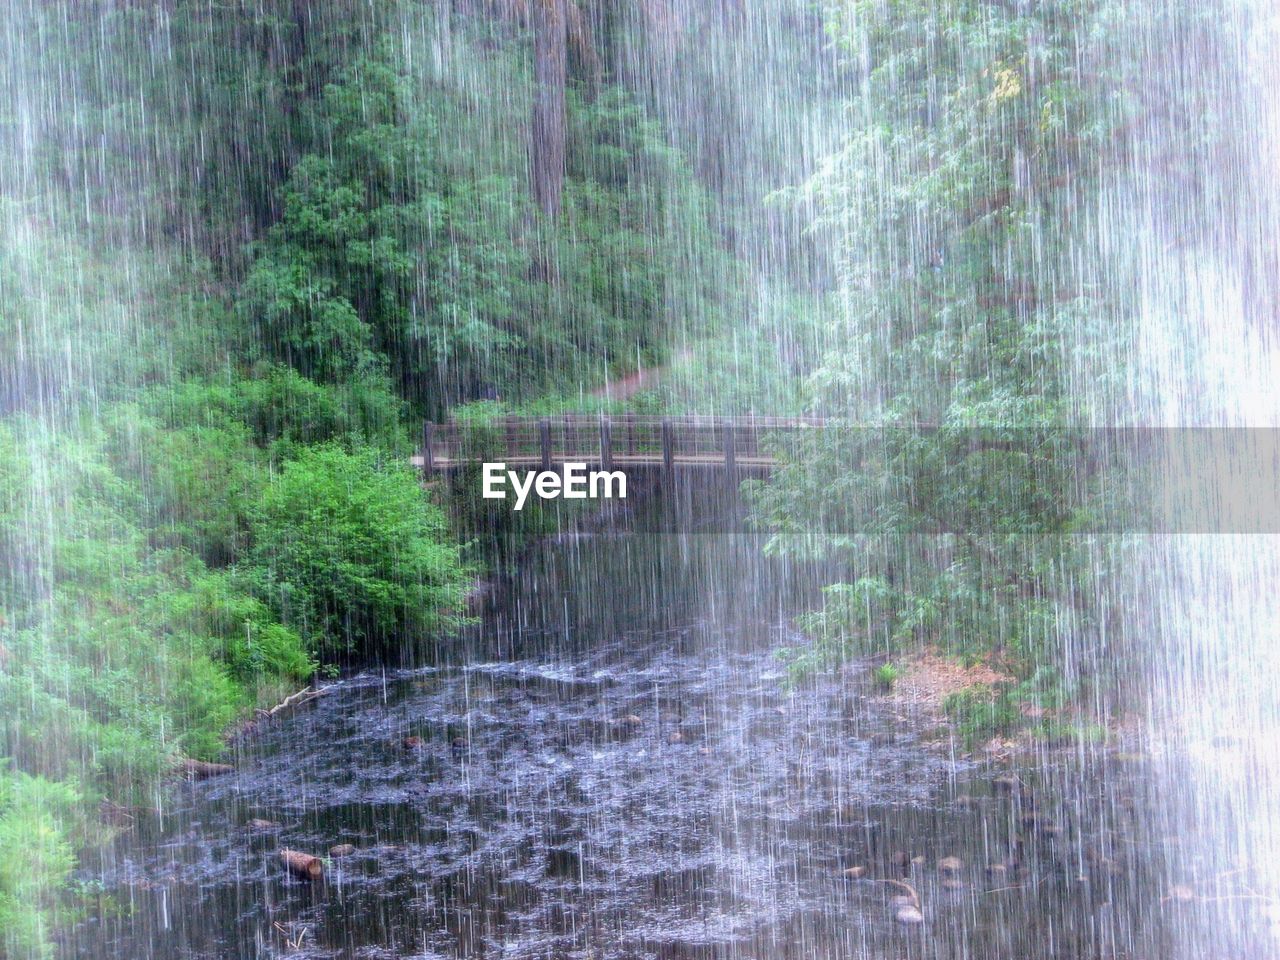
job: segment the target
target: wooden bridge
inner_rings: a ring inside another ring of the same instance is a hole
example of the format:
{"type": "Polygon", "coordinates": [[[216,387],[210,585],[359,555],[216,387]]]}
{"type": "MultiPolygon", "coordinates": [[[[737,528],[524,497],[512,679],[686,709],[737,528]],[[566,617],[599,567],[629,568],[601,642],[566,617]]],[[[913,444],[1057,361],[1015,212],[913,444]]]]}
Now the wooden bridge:
{"type": "Polygon", "coordinates": [[[508,417],[476,422],[427,423],[424,427],[421,452],[413,461],[428,476],[486,462],[505,462],[509,468],[552,470],[566,463],[581,463],[604,470],[657,469],[672,473],[678,469],[719,469],[736,476],[768,473],[776,464],[776,458],[760,443],[763,435],[822,428],[826,421],[819,418],[742,417],[607,415],[572,414],[546,417],[508,417]]]}

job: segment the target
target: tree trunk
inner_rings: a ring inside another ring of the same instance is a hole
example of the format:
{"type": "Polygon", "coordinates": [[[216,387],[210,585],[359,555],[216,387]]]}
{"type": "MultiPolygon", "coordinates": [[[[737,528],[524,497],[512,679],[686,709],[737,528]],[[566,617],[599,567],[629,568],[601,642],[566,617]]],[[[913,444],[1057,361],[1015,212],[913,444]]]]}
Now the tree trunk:
{"type": "Polygon", "coordinates": [[[536,203],[547,217],[556,218],[560,212],[565,174],[566,156],[566,117],[565,94],[567,70],[567,40],[565,0],[534,0],[532,7],[534,35],[534,79],[535,83],[530,151],[530,171],[532,192],[536,203]]]}

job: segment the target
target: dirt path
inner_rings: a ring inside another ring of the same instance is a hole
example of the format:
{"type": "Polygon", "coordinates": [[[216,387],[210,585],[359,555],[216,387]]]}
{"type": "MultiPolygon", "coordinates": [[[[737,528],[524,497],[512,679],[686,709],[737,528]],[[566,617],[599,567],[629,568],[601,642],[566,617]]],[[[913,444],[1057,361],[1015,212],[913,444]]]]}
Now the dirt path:
{"type": "MultiPolygon", "coordinates": [[[[671,368],[671,363],[657,367],[642,368],[620,379],[609,383],[595,390],[590,394],[593,398],[613,400],[625,400],[646,389],[654,387],[671,368]]],[[[689,351],[682,351],[672,362],[688,359],[689,351]]]]}

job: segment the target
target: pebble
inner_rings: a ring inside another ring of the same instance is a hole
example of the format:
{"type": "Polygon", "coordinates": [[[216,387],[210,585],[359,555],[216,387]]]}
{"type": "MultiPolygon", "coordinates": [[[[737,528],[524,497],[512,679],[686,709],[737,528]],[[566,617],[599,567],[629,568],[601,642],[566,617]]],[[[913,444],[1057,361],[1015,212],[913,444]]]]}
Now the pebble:
{"type": "Polygon", "coordinates": [[[910,905],[903,905],[898,908],[895,914],[895,919],[900,923],[906,925],[911,925],[923,923],[925,918],[922,913],[917,907],[910,905]]]}
{"type": "Polygon", "coordinates": [[[356,847],[351,844],[338,844],[329,849],[330,856],[337,858],[349,856],[356,852],[356,847]]]}

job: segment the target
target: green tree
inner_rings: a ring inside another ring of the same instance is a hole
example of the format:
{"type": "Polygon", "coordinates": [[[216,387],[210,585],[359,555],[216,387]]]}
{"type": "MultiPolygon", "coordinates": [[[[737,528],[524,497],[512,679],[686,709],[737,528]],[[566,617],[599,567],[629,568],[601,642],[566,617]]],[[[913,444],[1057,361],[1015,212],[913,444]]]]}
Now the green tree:
{"type": "Polygon", "coordinates": [[[1122,53],[1092,50],[1109,7],[1065,0],[1009,7],[970,0],[863,0],[828,8],[830,27],[858,74],[858,90],[847,108],[852,127],[841,149],[809,187],[831,241],[839,245],[842,312],[838,338],[810,381],[812,408],[831,417],[831,428],[802,438],[787,453],[791,463],[754,494],[757,517],[775,533],[774,549],[815,549],[844,558],[852,576],[828,590],[826,606],[804,621],[817,643],[797,655],[820,663],[854,648],[882,649],[909,642],[936,643],[963,654],[1004,656],[1023,671],[1052,651],[1064,628],[1087,632],[1099,622],[1088,578],[1098,572],[1096,542],[1077,535],[1100,510],[1096,475],[1081,469],[1083,411],[1069,390],[1077,344],[1113,352],[1128,305],[1080,267],[1072,244],[1090,243],[1090,221],[1079,209],[1081,196],[1099,189],[1125,118],[1095,57],[1119,70],[1128,62],[1122,53]]]}

